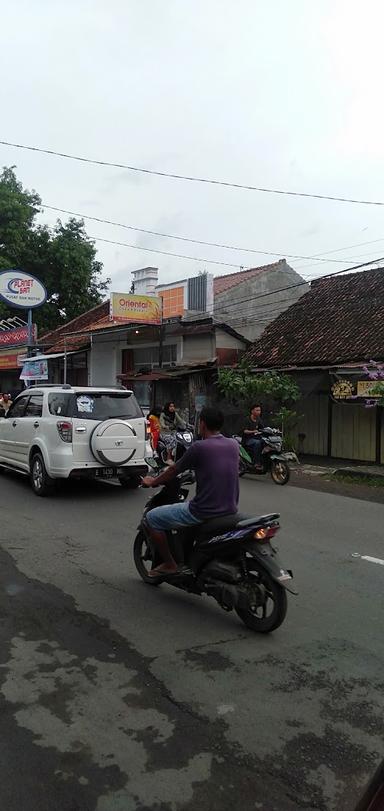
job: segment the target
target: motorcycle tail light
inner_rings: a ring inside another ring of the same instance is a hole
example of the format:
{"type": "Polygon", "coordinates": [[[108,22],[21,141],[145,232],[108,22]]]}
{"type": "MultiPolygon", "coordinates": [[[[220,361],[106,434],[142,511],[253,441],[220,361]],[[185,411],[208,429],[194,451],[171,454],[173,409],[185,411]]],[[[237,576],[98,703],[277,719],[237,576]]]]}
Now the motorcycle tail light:
{"type": "Polygon", "coordinates": [[[57,423],[57,429],[61,439],[65,442],[70,443],[72,442],[72,423],[67,421],[61,421],[57,423]]]}
{"type": "Polygon", "coordinates": [[[266,542],[275,535],[279,528],[277,524],[276,526],[264,527],[261,528],[256,531],[252,537],[260,542],[266,542]]]}

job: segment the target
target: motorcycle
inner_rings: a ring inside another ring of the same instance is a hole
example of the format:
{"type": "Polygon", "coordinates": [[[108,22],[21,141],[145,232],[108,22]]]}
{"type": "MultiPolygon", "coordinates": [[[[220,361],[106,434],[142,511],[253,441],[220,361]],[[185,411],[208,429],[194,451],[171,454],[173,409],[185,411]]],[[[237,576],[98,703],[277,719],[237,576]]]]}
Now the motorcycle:
{"type": "Polygon", "coordinates": [[[173,530],[167,533],[170,550],[179,568],[175,573],[150,577],[148,572],[161,563],[157,550],[150,537],[145,519],[148,512],[155,507],[184,501],[188,495],[188,486],[194,482],[193,474],[185,472],[171,480],[147,502],[134,544],[133,552],[135,565],[140,576],[146,584],[157,586],[164,582],[190,593],[212,596],[225,611],[235,610],[245,625],[255,632],[268,633],[278,628],[284,620],[287,609],[287,591],[297,594],[292,587],[292,572],[283,568],[271,541],[280,527],[278,513],[245,518],[239,514],[218,517],[196,526],[173,530]]]}
{"type": "Polygon", "coordinates": [[[247,449],[243,444],[243,438],[240,436],[234,436],[240,447],[239,468],[239,476],[241,477],[246,473],[252,473],[258,475],[264,475],[269,472],[275,484],[283,485],[289,482],[290,474],[289,461],[298,462],[296,454],[282,451],[282,432],[277,429],[269,428],[264,428],[261,432],[261,437],[263,444],[261,458],[261,468],[255,465],[251,456],[247,449]]]}
{"type": "MultiPolygon", "coordinates": [[[[176,432],[176,449],[174,459],[175,462],[179,461],[192,444],[194,439],[193,429],[188,425],[183,429],[176,432]]],[[[165,444],[162,440],[160,435],[158,442],[157,448],[155,453],[155,457],[160,466],[165,467],[166,465],[168,453],[165,444]]]]}

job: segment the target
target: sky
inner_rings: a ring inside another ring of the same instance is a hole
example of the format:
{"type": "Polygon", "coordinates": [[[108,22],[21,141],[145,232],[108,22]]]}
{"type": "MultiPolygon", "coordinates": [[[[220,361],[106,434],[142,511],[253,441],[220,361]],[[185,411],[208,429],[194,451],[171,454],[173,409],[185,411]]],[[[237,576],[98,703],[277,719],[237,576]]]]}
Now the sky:
{"type": "MultiPolygon", "coordinates": [[[[292,191],[384,201],[383,119],[382,92],[383,73],[382,38],[384,11],[382,0],[288,0],[80,0],[13,0],[0,0],[2,39],[0,54],[0,140],[4,140],[143,168],[292,191]]],[[[36,189],[47,205],[178,236],[254,249],[257,253],[196,245],[84,220],[89,236],[129,243],[132,248],[95,241],[105,277],[112,277],[111,290],[129,291],[132,270],[149,265],[159,267],[159,282],[166,283],[207,270],[217,275],[266,264],[288,254],[321,257],[327,261],[289,258],[289,264],[308,279],[384,255],[384,208],[270,194],[162,178],[114,168],[90,165],[0,145],[0,166],[13,164],[25,188],[36,189]],[[186,254],[195,260],[165,256],[139,248],[186,254]]],[[[40,220],[52,226],[59,215],[45,208],[40,220]]]]}

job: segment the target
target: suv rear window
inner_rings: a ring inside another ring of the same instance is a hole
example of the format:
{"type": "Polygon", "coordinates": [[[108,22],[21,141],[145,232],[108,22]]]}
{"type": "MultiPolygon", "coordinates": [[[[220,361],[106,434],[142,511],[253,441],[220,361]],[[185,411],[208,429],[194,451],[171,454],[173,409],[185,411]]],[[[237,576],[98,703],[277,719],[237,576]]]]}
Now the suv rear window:
{"type": "Polygon", "coordinates": [[[48,394],[48,405],[50,413],[56,416],[60,416],[101,421],[106,419],[115,418],[129,419],[143,417],[142,412],[134,395],[127,392],[86,392],[68,393],[60,392],[48,394]]]}
{"type": "Polygon", "coordinates": [[[110,393],[104,392],[91,393],[85,392],[83,393],[77,392],[73,397],[74,406],[72,414],[76,418],[95,420],[104,420],[114,418],[129,419],[142,417],[142,412],[134,396],[129,393],[110,393]]]}

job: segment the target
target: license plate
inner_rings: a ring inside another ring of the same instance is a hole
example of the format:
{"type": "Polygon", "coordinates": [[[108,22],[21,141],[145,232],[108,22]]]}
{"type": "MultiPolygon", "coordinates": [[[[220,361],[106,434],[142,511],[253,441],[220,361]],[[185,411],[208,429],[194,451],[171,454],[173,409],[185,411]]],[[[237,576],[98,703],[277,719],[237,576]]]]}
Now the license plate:
{"type": "Polygon", "coordinates": [[[101,468],[96,470],[96,477],[109,478],[113,478],[116,474],[116,470],[113,468],[101,468]]]}

